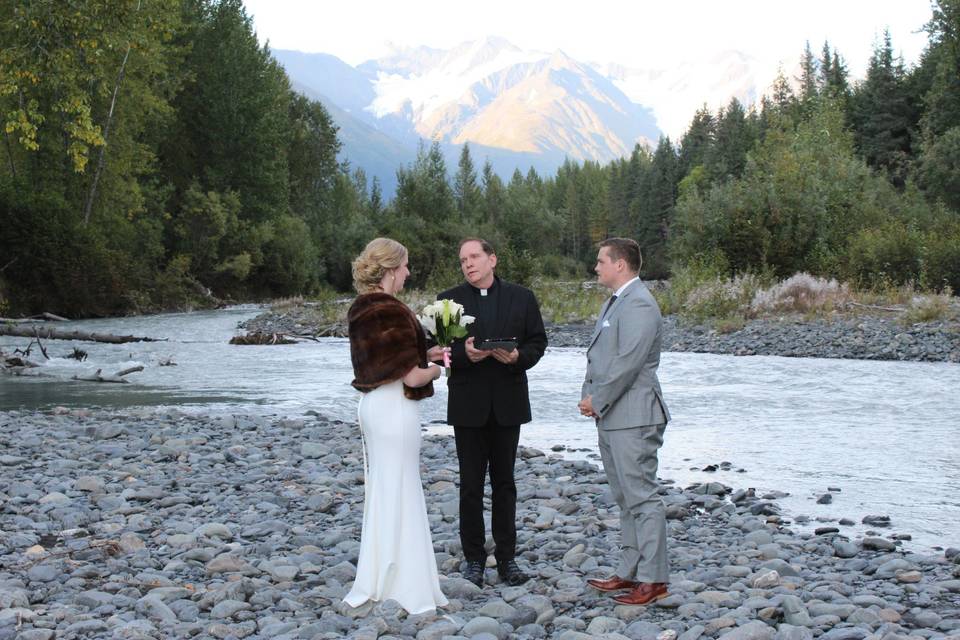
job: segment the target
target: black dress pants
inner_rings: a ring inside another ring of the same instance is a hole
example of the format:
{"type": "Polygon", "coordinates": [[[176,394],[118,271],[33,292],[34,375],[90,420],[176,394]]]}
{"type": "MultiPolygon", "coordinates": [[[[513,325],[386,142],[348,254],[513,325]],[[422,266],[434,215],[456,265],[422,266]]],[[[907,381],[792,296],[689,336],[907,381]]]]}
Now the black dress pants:
{"type": "Polygon", "coordinates": [[[483,499],[487,469],[489,468],[492,493],[492,533],[495,544],[495,558],[500,562],[513,559],[516,551],[516,504],[517,492],[514,477],[515,462],[519,439],[520,426],[499,426],[491,415],[490,422],[484,427],[454,427],[460,475],[460,536],[465,560],[486,562],[487,553],[484,547],[486,536],[483,514],[483,499]]]}

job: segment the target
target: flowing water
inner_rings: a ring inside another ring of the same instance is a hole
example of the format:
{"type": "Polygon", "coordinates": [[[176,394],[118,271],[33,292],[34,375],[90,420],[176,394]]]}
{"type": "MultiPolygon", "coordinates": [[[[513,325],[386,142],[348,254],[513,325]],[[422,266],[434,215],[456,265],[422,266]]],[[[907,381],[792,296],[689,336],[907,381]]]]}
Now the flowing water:
{"type": "MultiPolygon", "coordinates": [[[[682,484],[714,480],[736,487],[790,492],[778,501],[792,517],[802,514],[822,522],[847,517],[859,522],[864,515],[891,515],[894,532],[913,534],[912,549],[960,544],[960,364],[916,363],[665,353],[659,370],[665,397],[673,415],[660,456],[660,475],[682,484]],[[832,504],[815,503],[828,487],[839,487],[832,504]],[[730,461],[731,469],[705,473],[704,466],[730,461]]],[[[119,345],[44,341],[51,359],[40,369],[57,377],[35,378],[0,377],[0,410],[72,406],[115,408],[139,406],[176,406],[189,412],[300,415],[309,410],[346,421],[355,421],[358,394],[348,385],[352,377],[347,340],[333,338],[293,345],[232,347],[227,340],[238,331],[237,322],[255,316],[257,308],[242,307],[229,310],[75,322],[61,326],[91,331],[165,337],[168,341],[119,345]],[[101,370],[106,375],[142,363],[145,371],[128,375],[129,384],[102,384],[67,380],[71,376],[101,370]],[[85,362],[62,358],[76,346],[90,353],[85,362]],[[158,366],[169,357],[177,366],[158,366]]],[[[596,431],[591,420],[580,417],[576,409],[584,365],[583,348],[551,348],[529,375],[534,422],[524,427],[520,443],[547,451],[555,444],[566,445],[568,456],[595,457],[596,431]]],[[[437,384],[437,395],[421,404],[422,418],[433,432],[451,432],[443,423],[446,397],[444,384],[437,384]]],[[[23,348],[29,340],[0,336],[0,349],[23,348]]],[[[847,534],[863,534],[864,526],[844,528],[847,534]]],[[[32,359],[43,360],[35,346],[32,359]]]]}

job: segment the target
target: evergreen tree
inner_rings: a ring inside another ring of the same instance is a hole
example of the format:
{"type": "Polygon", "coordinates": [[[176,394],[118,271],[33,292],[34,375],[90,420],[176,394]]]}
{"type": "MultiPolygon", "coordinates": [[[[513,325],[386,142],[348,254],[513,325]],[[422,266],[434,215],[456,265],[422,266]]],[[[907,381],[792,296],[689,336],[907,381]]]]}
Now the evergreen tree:
{"type": "Polygon", "coordinates": [[[306,221],[315,241],[319,240],[329,222],[337,214],[332,204],[333,191],[340,169],[337,156],[342,146],[337,138],[337,127],[322,104],[308,99],[300,94],[291,94],[289,113],[290,121],[288,149],[289,192],[290,196],[289,205],[291,212],[306,221]]]}
{"type": "Polygon", "coordinates": [[[923,141],[920,174],[922,184],[931,197],[940,200],[960,214],[960,3],[956,0],[938,0],[934,5],[934,15],[927,27],[932,42],[918,70],[911,77],[919,92],[923,93],[922,105],[926,108],[921,120],[923,141]]]}
{"type": "Polygon", "coordinates": [[[817,79],[820,94],[836,101],[845,101],[849,93],[846,67],[837,50],[831,50],[829,43],[825,40],[819,62],[819,73],[817,79]]]}
{"type": "Polygon", "coordinates": [[[772,97],[773,105],[779,109],[783,113],[792,117],[792,111],[795,105],[796,99],[793,91],[781,67],[778,71],[772,86],[772,97]]]}
{"type": "Polygon", "coordinates": [[[438,142],[433,142],[428,149],[421,141],[416,160],[411,165],[397,170],[398,186],[392,209],[393,213],[389,233],[408,248],[412,265],[411,286],[424,286],[429,279],[447,271],[454,265],[449,256],[456,256],[456,243],[462,233],[453,192],[448,179],[445,161],[438,142]]]}
{"type": "Polygon", "coordinates": [[[196,179],[204,190],[236,191],[242,203],[241,217],[254,222],[264,222],[286,213],[289,206],[289,173],[286,149],[290,134],[290,86],[282,68],[259,43],[241,0],[220,0],[214,3],[192,0],[186,4],[192,26],[191,51],[185,63],[192,79],[173,103],[180,116],[169,136],[164,155],[166,171],[181,192],[196,179]]]}
{"type": "Polygon", "coordinates": [[[482,194],[477,182],[477,176],[470,153],[469,146],[466,142],[462,147],[458,165],[458,170],[454,178],[453,191],[457,209],[461,220],[468,221],[476,220],[479,215],[482,194]]]}
{"type": "Polygon", "coordinates": [[[819,96],[818,83],[819,72],[816,59],[810,47],[809,41],[806,41],[801,60],[801,76],[798,78],[800,90],[800,102],[806,108],[811,102],[819,96]]]}
{"type": "Polygon", "coordinates": [[[876,46],[870,59],[866,78],[851,97],[850,116],[856,147],[871,166],[884,171],[894,184],[901,187],[905,184],[907,170],[912,147],[912,135],[917,123],[913,121],[902,65],[895,59],[889,31],[885,31],[882,43],[876,46]]]}
{"type": "Polygon", "coordinates": [[[678,184],[681,178],[679,159],[669,138],[663,135],[660,139],[652,159],[643,207],[639,214],[637,240],[641,247],[644,257],[644,273],[649,277],[664,277],[669,271],[667,256],[667,244],[672,216],[678,192],[678,184]]]}
{"type": "Polygon", "coordinates": [[[924,134],[931,138],[942,135],[952,128],[960,125],[960,0],[933,0],[933,17],[927,28],[931,42],[930,47],[926,55],[933,69],[932,83],[924,99],[926,112],[923,118],[924,134]]]}
{"type": "Polygon", "coordinates": [[[690,125],[680,141],[679,164],[678,169],[681,177],[688,174],[694,167],[703,164],[713,142],[715,131],[715,124],[714,117],[704,104],[695,114],[690,125]]]}
{"type": "Polygon", "coordinates": [[[832,73],[832,55],[829,42],[825,40],[821,51],[821,55],[819,59],[819,72],[817,75],[817,84],[818,88],[821,93],[826,93],[832,73]]]}
{"type": "Polygon", "coordinates": [[[835,50],[833,54],[833,60],[830,67],[830,74],[828,78],[827,91],[829,96],[844,103],[849,99],[850,91],[847,67],[837,51],[835,50]]]}
{"type": "Polygon", "coordinates": [[[741,175],[746,164],[747,153],[752,147],[755,141],[754,133],[747,119],[746,113],[737,99],[733,98],[726,109],[720,112],[717,118],[714,142],[708,153],[705,165],[708,174],[712,180],[720,180],[741,175]]]}
{"type": "Polygon", "coordinates": [[[483,218],[486,223],[495,226],[503,215],[505,204],[505,196],[503,183],[499,176],[495,173],[489,160],[486,160],[482,172],[483,196],[483,218]]]}
{"type": "Polygon", "coordinates": [[[380,217],[384,210],[384,204],[382,190],[378,176],[374,176],[372,181],[369,205],[369,218],[375,220],[380,217]]]}

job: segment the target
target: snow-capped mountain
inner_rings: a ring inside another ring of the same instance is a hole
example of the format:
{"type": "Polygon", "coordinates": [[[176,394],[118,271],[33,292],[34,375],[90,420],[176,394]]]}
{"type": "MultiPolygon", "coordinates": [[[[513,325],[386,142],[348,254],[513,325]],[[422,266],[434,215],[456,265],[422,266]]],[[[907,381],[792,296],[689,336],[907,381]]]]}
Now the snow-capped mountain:
{"type": "Polygon", "coordinates": [[[705,62],[635,69],[613,64],[582,63],[561,52],[524,51],[503,39],[491,37],[448,49],[394,47],[388,55],[353,67],[330,55],[277,50],[273,54],[283,64],[297,89],[326,103],[344,135],[343,156],[381,178],[386,191],[391,192],[396,168],[412,160],[419,140],[439,141],[452,165],[463,143],[470,143],[477,164],[488,158],[500,174],[507,177],[516,168],[551,172],[567,158],[605,162],[628,155],[636,144],[654,146],[663,132],[678,140],[696,109],[706,103],[714,111],[735,96],[749,106],[768,87],[775,74],[739,52],[727,52],[705,62]],[[364,166],[370,157],[377,157],[377,167],[364,166]],[[384,140],[391,140],[391,150],[385,153],[384,140]],[[386,171],[394,155],[393,171],[386,171]]]}
{"type": "Polygon", "coordinates": [[[766,63],[737,51],[726,51],[703,60],[687,60],[669,66],[651,67],[642,69],[628,68],[618,64],[594,65],[598,72],[607,76],[634,102],[648,105],[654,110],[659,128],[676,142],[686,130],[695,111],[705,105],[712,111],[727,106],[732,98],[736,98],[746,107],[756,104],[763,94],[767,93],[777,74],[777,65],[766,63]]]}

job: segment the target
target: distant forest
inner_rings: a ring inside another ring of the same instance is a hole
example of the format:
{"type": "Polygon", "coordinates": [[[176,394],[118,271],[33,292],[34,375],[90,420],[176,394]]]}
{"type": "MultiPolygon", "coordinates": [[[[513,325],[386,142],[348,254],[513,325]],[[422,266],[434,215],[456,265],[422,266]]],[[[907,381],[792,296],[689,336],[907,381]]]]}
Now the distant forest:
{"type": "Polygon", "coordinates": [[[960,291],[960,0],[935,0],[926,49],[916,66],[904,66],[888,33],[874,48],[864,80],[850,80],[842,53],[825,43],[818,52],[807,46],[801,54],[801,78],[780,77],[759,104],[747,109],[735,99],[718,111],[700,109],[679,141],[662,137],[654,150],[637,146],[629,157],[606,164],[567,161],[553,176],[517,170],[506,182],[464,148],[457,167],[447,167],[437,145],[424,144],[414,163],[399,168],[396,196],[386,202],[377,181],[338,159],[338,132],[324,106],[294,92],[283,69],[258,42],[241,0],[88,0],[78,12],[74,3],[0,0],[0,117],[4,122],[0,169],[0,316],[46,310],[81,317],[194,307],[216,299],[247,300],[350,289],[350,260],[371,237],[388,234],[409,246],[413,287],[437,288],[457,279],[456,244],[463,235],[483,235],[495,243],[505,276],[527,283],[534,277],[587,278],[598,241],[613,234],[636,237],[645,251],[644,277],[663,278],[681,266],[704,260],[732,275],[747,272],[784,276],[800,271],[840,278],[865,287],[911,282],[924,289],[960,291]]]}

